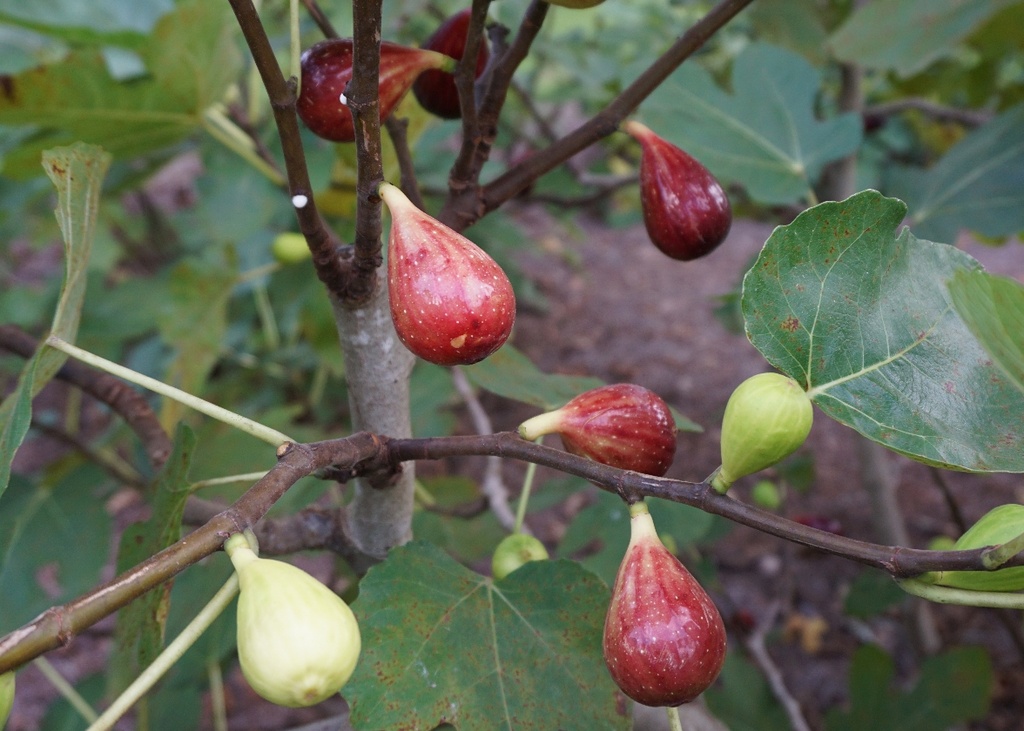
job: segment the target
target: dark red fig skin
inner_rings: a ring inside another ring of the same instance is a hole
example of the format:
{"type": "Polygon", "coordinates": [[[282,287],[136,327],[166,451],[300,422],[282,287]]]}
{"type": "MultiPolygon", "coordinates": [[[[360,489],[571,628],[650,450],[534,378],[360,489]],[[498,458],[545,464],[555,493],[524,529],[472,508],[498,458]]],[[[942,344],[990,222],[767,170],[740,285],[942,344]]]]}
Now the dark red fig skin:
{"type": "MultiPolygon", "coordinates": [[[[301,90],[296,105],[298,115],[310,130],[322,138],[335,142],[353,142],[355,137],[352,115],[348,107],[339,100],[353,76],[353,40],[346,38],[324,40],[307,49],[301,56],[301,90]]],[[[379,86],[379,107],[381,121],[390,115],[420,73],[427,69],[452,66],[452,60],[436,52],[408,47],[384,41],[381,46],[379,86]]]]}
{"type": "Polygon", "coordinates": [[[604,627],[603,647],[605,660],[614,681],[625,694],[637,702],[650,706],[677,706],[694,700],[716,680],[724,662],[727,641],[724,624],[713,602],[696,580],[660,542],[645,504],[631,506],[631,540],[617,575],[604,627]]]}
{"type": "MultiPolygon", "coordinates": [[[[431,69],[422,73],[413,84],[413,94],[419,102],[428,112],[445,119],[457,119],[461,117],[460,101],[453,73],[435,69],[431,69]]],[[[460,61],[464,53],[471,16],[471,6],[451,16],[441,24],[435,32],[422,44],[422,48],[439,52],[460,61]]],[[[478,78],[483,72],[489,59],[489,52],[485,39],[481,39],[478,52],[474,78],[478,78]]]]}
{"type": "Polygon", "coordinates": [[[399,338],[410,351],[431,363],[446,366],[471,364],[480,361],[498,349],[509,337],[515,320],[516,306],[513,288],[504,272],[494,260],[474,243],[420,210],[397,187],[384,183],[379,192],[392,214],[387,270],[391,316],[399,338]]]}
{"type": "Polygon", "coordinates": [[[650,239],[663,253],[674,259],[688,261],[707,255],[721,244],[730,230],[732,218],[731,206],[723,188],[709,171],[690,155],[665,140],[640,123],[631,121],[622,126],[624,130],[640,142],[642,149],[640,172],[640,193],[644,221],[650,239]]]}
{"type": "Polygon", "coordinates": [[[548,433],[558,433],[566,451],[610,466],[657,476],[664,475],[672,463],[676,448],[676,425],[669,407],[656,393],[635,384],[615,384],[590,390],[579,395],[559,409],[526,421],[519,428],[520,435],[531,440],[548,433]]]}

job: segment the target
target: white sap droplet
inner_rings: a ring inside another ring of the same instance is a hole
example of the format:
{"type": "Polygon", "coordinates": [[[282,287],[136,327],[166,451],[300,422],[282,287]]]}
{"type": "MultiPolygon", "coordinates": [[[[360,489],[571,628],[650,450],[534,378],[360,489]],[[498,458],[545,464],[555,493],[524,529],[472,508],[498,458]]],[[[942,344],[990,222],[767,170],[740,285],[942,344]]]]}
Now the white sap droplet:
{"type": "Polygon", "coordinates": [[[309,200],[307,196],[302,194],[297,194],[292,197],[292,203],[295,208],[303,209],[307,205],[309,200]]]}
{"type": "Polygon", "coordinates": [[[346,105],[347,107],[347,99],[346,95],[343,93],[339,95],[339,100],[342,105],[346,105]]]}

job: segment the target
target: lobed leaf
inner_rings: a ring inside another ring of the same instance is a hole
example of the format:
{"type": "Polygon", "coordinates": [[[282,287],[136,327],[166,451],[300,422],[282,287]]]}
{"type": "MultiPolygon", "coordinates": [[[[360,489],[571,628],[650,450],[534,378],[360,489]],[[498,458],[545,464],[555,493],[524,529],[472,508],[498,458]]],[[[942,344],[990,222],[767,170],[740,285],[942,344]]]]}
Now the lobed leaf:
{"type": "Polygon", "coordinates": [[[360,729],[428,729],[446,721],[462,731],[493,731],[497,729],[587,731],[628,728],[631,718],[602,661],[601,637],[609,593],[607,585],[572,561],[535,561],[497,582],[468,570],[431,544],[413,543],[392,550],[385,562],[371,569],[360,584],[360,596],[353,605],[363,634],[363,653],[353,677],[343,692],[351,705],[353,726],[360,729]]]}
{"type": "Polygon", "coordinates": [[[893,71],[905,77],[923,70],[936,60],[954,53],[956,46],[993,14],[1018,0],[989,0],[985,2],[964,2],[960,0],[929,0],[923,3],[916,0],[889,0],[881,3],[869,3],[858,7],[847,20],[829,39],[828,46],[839,60],[855,63],[871,69],[893,71]]]}
{"type": "Polygon", "coordinates": [[[133,157],[172,145],[200,128],[202,111],[220,99],[239,68],[240,56],[228,33],[234,29],[227,5],[190,0],[159,20],[147,44],[138,50],[150,75],[127,83],[111,78],[100,52],[87,49],[75,51],[56,64],[34,68],[10,77],[0,94],[0,125],[32,125],[37,134],[4,157],[4,174],[24,178],[32,174],[42,149],[79,140],[103,146],[117,159],[133,157]]]}
{"type": "Polygon", "coordinates": [[[776,228],[743,282],[742,304],[747,336],[771,364],[803,384],[820,410],[884,446],[930,465],[970,471],[1024,471],[1024,396],[995,365],[955,312],[944,283],[958,272],[972,272],[981,267],[972,257],[950,246],[917,239],[908,229],[896,232],[907,211],[904,203],[866,190],[842,202],[825,203],[805,211],[790,224],[776,228]]]}
{"type": "Polygon", "coordinates": [[[895,168],[889,172],[887,190],[906,201],[911,213],[909,222],[920,235],[932,238],[953,241],[962,230],[970,230],[992,238],[1004,237],[1024,230],[1024,104],[1006,111],[963,138],[929,169],[895,168]]]}
{"type": "Polygon", "coordinates": [[[808,197],[825,164],[855,152],[861,143],[862,123],[856,114],[844,114],[824,121],[816,118],[817,96],[822,84],[821,73],[799,55],[773,46],[755,43],[747,47],[735,60],[731,82],[733,94],[720,89],[708,71],[695,64],[684,64],[643,103],[643,115],[649,126],[666,139],[693,155],[724,183],[740,183],[755,200],[770,204],[792,203],[808,197]]]}

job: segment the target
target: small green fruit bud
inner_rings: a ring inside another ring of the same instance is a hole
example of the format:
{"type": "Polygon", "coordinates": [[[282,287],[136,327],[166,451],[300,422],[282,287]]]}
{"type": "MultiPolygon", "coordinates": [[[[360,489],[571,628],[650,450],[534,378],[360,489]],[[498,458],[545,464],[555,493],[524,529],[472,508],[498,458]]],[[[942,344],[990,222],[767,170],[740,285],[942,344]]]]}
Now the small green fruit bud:
{"type": "Polygon", "coordinates": [[[320,582],[299,568],[281,561],[258,558],[241,535],[231,537],[225,545],[239,578],[240,586],[237,615],[237,640],[239,659],[244,676],[256,692],[271,702],[287,707],[298,707],[316,704],[337,693],[351,677],[360,653],[361,639],[356,617],[345,602],[320,582]]]}
{"type": "Polygon", "coordinates": [[[781,505],[782,501],[782,497],[779,489],[775,483],[769,480],[760,480],[752,487],[751,497],[754,503],[760,507],[769,510],[777,510],[781,505]]]}
{"type": "Polygon", "coordinates": [[[549,555],[544,545],[534,536],[522,533],[514,533],[505,537],[497,546],[492,558],[492,574],[495,580],[502,580],[517,569],[530,562],[549,559],[549,555]]]}
{"type": "MultiPolygon", "coordinates": [[[[994,508],[984,515],[954,543],[952,550],[967,550],[1000,545],[1024,534],[1024,504],[1006,504],[994,508]]],[[[950,587],[980,591],[1017,591],[1024,590],[1024,565],[987,571],[946,571],[933,574],[935,583],[950,587]]]]}
{"type": "Polygon", "coordinates": [[[13,670],[0,675],[0,730],[5,725],[13,705],[15,694],[15,674],[13,670]]]}
{"type": "Polygon", "coordinates": [[[721,453],[722,465],[711,481],[715,489],[724,493],[737,479],[759,471],[778,462],[796,450],[805,440],[811,428],[813,416],[812,404],[806,393],[794,379],[779,373],[762,373],[749,378],[739,385],[730,397],[724,413],[721,440],[721,453]]]}
{"type": "Polygon", "coordinates": [[[288,265],[301,263],[311,258],[311,252],[302,233],[286,232],[277,235],[272,242],[271,251],[275,259],[282,264],[288,265]]]}

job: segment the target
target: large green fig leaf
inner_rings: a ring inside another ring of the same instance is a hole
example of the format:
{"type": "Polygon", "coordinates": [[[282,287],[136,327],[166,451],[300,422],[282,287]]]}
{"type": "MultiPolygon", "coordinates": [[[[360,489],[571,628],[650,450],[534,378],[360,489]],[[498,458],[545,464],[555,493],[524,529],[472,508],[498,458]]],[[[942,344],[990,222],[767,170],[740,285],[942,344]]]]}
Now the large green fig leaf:
{"type": "Polygon", "coordinates": [[[0,97],[0,125],[32,125],[38,133],[4,158],[4,174],[23,178],[35,173],[41,149],[78,140],[101,145],[117,159],[146,154],[177,142],[200,128],[203,110],[219,100],[240,66],[240,54],[230,35],[234,28],[228,5],[190,0],[159,20],[147,44],[139,52],[150,75],[124,83],[111,77],[101,54],[93,50],[74,51],[59,63],[34,68],[9,78],[0,97]]]}
{"type": "Polygon", "coordinates": [[[445,721],[463,731],[493,731],[497,729],[585,731],[629,728],[630,716],[602,661],[601,638],[609,591],[605,584],[574,562],[564,560],[532,562],[497,583],[464,567],[435,546],[420,542],[393,549],[385,562],[371,569],[360,584],[360,595],[353,605],[362,632],[363,652],[353,678],[341,692],[352,705],[351,722],[359,730],[430,729],[445,721]]]}
{"type": "Polygon", "coordinates": [[[857,115],[845,114],[823,121],[816,117],[817,97],[822,83],[821,74],[799,55],[765,44],[751,44],[737,57],[732,71],[732,95],[721,89],[706,70],[696,64],[683,64],[642,106],[642,116],[654,131],[694,156],[724,183],[731,182],[742,184],[756,201],[771,204],[789,204],[807,198],[824,165],[854,152],[862,140],[862,123],[857,115]]]}
{"type": "Polygon", "coordinates": [[[910,224],[923,237],[953,241],[961,229],[968,229],[990,237],[1003,237],[1024,230],[1024,105],[1018,105],[972,132],[959,142],[932,168],[925,170],[913,168],[892,168],[889,172],[886,191],[908,202],[911,215],[910,224]]]}
{"type": "Polygon", "coordinates": [[[996,363],[1016,384],[1024,392],[1024,285],[1012,279],[994,276],[982,271],[956,272],[949,286],[954,307],[972,332],[996,363]]]}
{"type": "Polygon", "coordinates": [[[86,3],[76,0],[50,0],[46,2],[25,2],[21,0],[0,0],[0,21],[64,39],[75,44],[104,43],[122,46],[142,46],[146,34],[161,15],[173,9],[173,0],[134,0],[128,3],[121,0],[96,0],[86,3]]]}
{"type": "Polygon", "coordinates": [[[538,369],[526,355],[507,343],[491,356],[480,362],[464,368],[466,375],[477,385],[498,395],[546,409],[558,408],[577,395],[587,390],[605,385],[603,381],[594,377],[547,374],[538,369]]]}
{"type": "Polygon", "coordinates": [[[945,283],[958,272],[981,268],[973,258],[953,247],[918,239],[907,229],[896,232],[907,211],[903,202],[866,190],[845,201],[819,204],[773,232],[743,283],[742,305],[747,335],[770,363],[805,386],[816,405],[825,413],[884,446],[931,465],[970,471],[1024,471],[1024,396],[998,368],[954,311],[945,283]]]}
{"type": "Polygon", "coordinates": [[[924,69],[937,59],[954,53],[956,45],[993,14],[1019,0],[980,0],[969,2],[961,0],[887,0],[861,5],[831,37],[828,45],[838,59],[874,69],[895,71],[902,76],[909,76],[924,69]]]}
{"type": "Polygon", "coordinates": [[[100,468],[89,463],[63,470],[54,470],[40,481],[33,483],[16,475],[0,500],[0,634],[8,632],[49,608],[70,600],[95,586],[109,557],[111,520],[105,509],[105,500],[109,493],[109,486],[100,468]]]}

